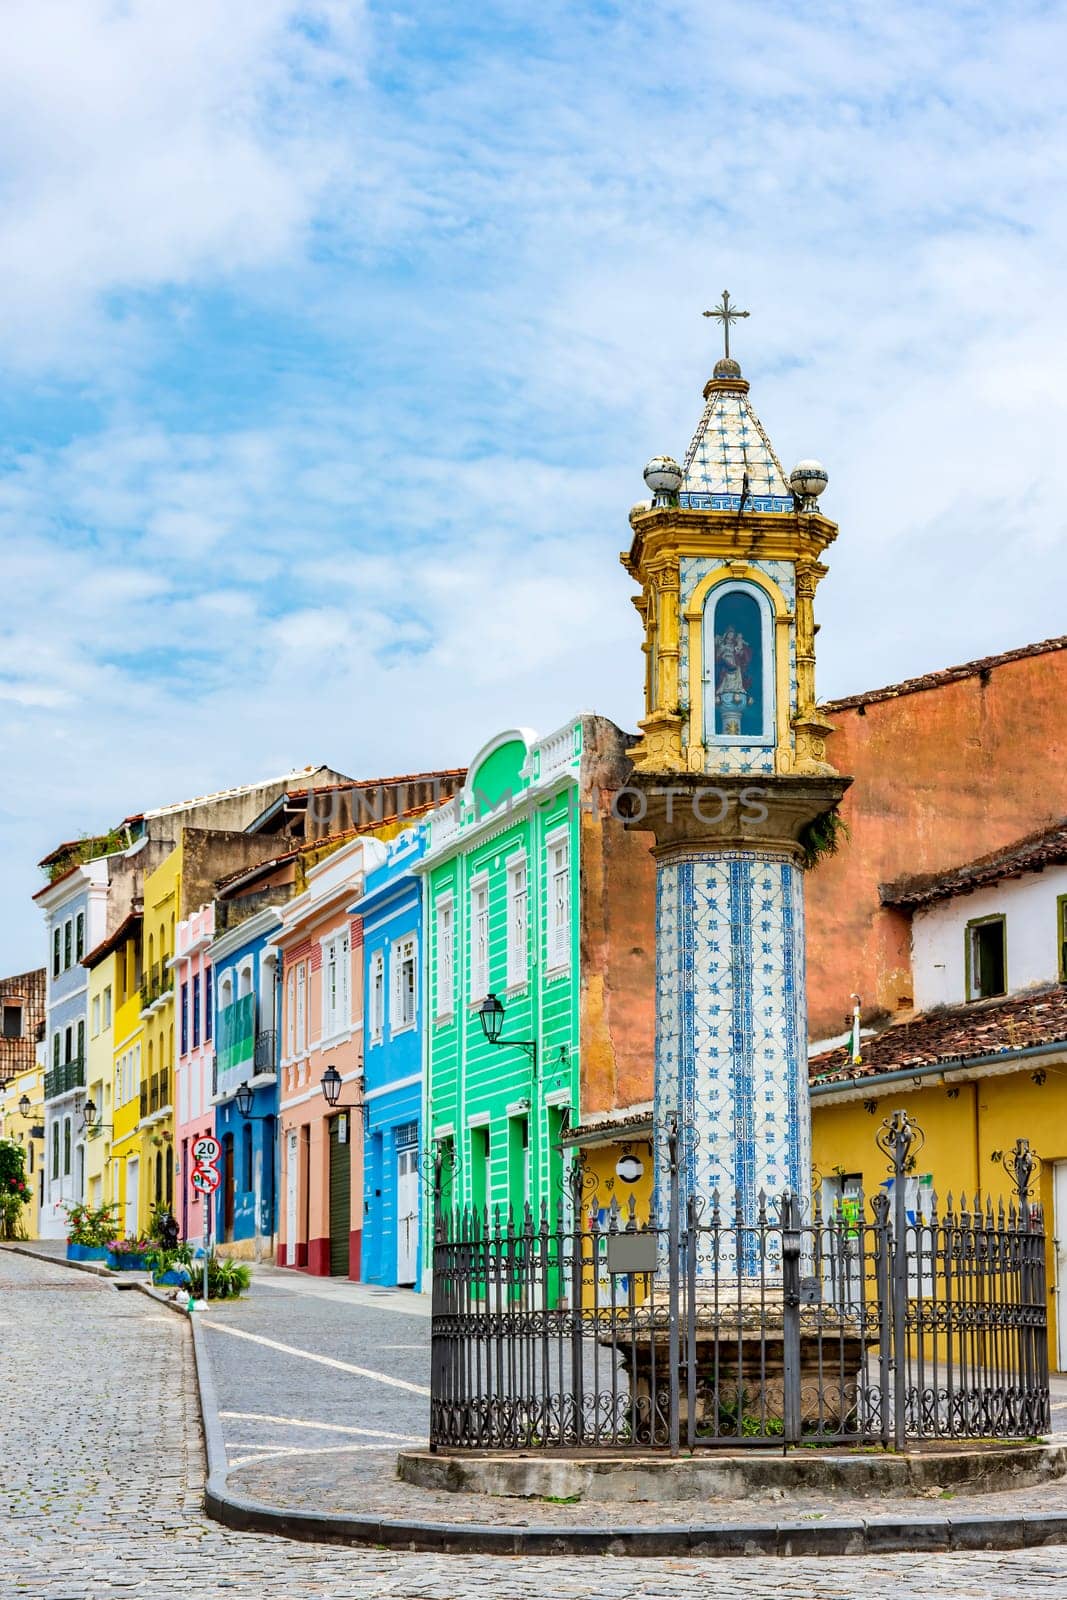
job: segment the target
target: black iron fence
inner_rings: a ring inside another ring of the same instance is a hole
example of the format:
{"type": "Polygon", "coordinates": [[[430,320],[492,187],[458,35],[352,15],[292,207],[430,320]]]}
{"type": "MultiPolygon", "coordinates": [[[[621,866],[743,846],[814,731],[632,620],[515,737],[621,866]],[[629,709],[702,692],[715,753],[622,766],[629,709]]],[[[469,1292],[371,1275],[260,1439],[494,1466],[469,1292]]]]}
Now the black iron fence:
{"type": "Polygon", "coordinates": [[[1044,1229],[1040,1208],[1029,1200],[1034,1160],[1023,1140],[1014,1151],[1015,1192],[1007,1203],[937,1196],[907,1180],[918,1130],[901,1111],[886,1122],[880,1141],[892,1163],[889,1191],[803,1208],[793,1195],[760,1201],[753,1217],[679,1193],[677,1135],[672,1132],[667,1222],[639,1228],[633,1208],[589,1209],[580,1166],[575,1168],[569,1196],[539,1214],[435,1210],[430,1436],[432,1449],[591,1449],[676,1450],[722,1445],[905,1443],[920,1438],[1030,1438],[1049,1429],[1044,1229]]]}

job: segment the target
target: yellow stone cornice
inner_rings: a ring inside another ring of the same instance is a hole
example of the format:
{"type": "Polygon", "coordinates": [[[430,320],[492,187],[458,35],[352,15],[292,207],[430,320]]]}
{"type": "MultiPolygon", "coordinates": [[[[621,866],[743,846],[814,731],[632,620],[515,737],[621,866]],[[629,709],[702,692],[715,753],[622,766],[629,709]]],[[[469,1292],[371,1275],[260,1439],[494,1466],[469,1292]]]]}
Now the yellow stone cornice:
{"type": "Polygon", "coordinates": [[[638,581],[650,567],[684,558],[710,557],[725,560],[783,560],[805,564],[821,578],[819,556],[837,538],[838,526],[818,513],[774,513],[691,510],[671,507],[636,510],[630,515],[634,535],[630,549],[620,554],[621,563],[630,575],[638,581]]]}

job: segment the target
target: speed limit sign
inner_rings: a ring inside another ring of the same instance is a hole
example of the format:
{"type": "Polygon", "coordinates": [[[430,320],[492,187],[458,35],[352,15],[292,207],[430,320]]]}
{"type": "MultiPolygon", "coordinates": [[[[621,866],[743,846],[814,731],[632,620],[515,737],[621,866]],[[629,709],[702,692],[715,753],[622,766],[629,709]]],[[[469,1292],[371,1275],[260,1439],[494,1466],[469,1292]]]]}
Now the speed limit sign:
{"type": "Polygon", "coordinates": [[[203,1136],[194,1141],[192,1147],[192,1154],[194,1159],[198,1164],[209,1165],[217,1162],[221,1153],[221,1146],[218,1140],[211,1136],[203,1136]]]}

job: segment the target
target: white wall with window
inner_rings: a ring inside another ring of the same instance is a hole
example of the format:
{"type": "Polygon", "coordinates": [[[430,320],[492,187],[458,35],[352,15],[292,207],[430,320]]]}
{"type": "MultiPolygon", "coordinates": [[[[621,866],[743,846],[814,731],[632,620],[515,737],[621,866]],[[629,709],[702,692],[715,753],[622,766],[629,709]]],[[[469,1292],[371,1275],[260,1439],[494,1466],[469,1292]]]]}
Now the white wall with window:
{"type": "Polygon", "coordinates": [[[455,966],[455,907],[452,895],[439,898],[435,906],[436,975],[435,1016],[441,1018],[451,1016],[454,1010],[455,966]]]}
{"type": "Polygon", "coordinates": [[[1038,873],[1029,873],[917,908],[912,918],[912,962],[915,1006],[920,1011],[996,995],[999,963],[1002,977],[1000,992],[1013,993],[1027,988],[1050,984],[1067,979],[1067,866],[1055,866],[1038,873]]]}
{"type": "Polygon", "coordinates": [[[376,950],[372,956],[371,963],[369,1008],[370,1036],[373,1041],[380,1041],[384,1033],[385,1005],[385,958],[383,950],[376,950]]]}
{"type": "Polygon", "coordinates": [[[566,830],[559,830],[549,835],[546,841],[546,883],[547,939],[546,963],[549,970],[559,970],[569,965],[571,957],[571,876],[569,835],[566,830]]]}
{"type": "Polygon", "coordinates": [[[391,984],[390,1029],[393,1034],[415,1027],[416,1021],[417,945],[416,937],[410,934],[394,942],[391,949],[391,984]]]}
{"type": "Polygon", "coordinates": [[[529,958],[528,871],[525,853],[520,853],[509,858],[507,862],[506,897],[507,933],[506,982],[510,989],[527,983],[529,958]]]}
{"type": "Polygon", "coordinates": [[[322,1038],[324,1043],[351,1032],[351,961],[349,932],[348,927],[321,940],[322,956],[322,1038]]]}
{"type": "Polygon", "coordinates": [[[469,1000],[475,1002],[482,1000],[489,991],[489,949],[490,931],[489,908],[489,881],[487,875],[482,875],[472,881],[470,888],[470,956],[469,967],[470,983],[469,1000]]]}

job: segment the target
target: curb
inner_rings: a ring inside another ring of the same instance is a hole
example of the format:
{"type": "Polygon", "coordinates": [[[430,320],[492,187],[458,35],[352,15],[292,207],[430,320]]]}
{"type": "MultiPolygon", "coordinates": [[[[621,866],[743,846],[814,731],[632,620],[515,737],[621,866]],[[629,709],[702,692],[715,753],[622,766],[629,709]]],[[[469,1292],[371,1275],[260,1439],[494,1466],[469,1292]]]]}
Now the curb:
{"type": "Polygon", "coordinates": [[[143,1280],[143,1275],[131,1273],[117,1273],[100,1262],[74,1261],[45,1251],[33,1249],[29,1244],[6,1241],[3,1248],[43,1262],[87,1273],[123,1289],[139,1286],[143,1280]]]}
{"type": "MultiPolygon", "coordinates": [[[[307,1542],[384,1547],[388,1549],[453,1554],[479,1553],[518,1556],[614,1555],[632,1557],[854,1555],[900,1552],[1012,1550],[1067,1542],[1067,1512],[944,1518],[867,1518],[748,1524],[665,1524],[657,1526],[571,1527],[532,1524],[520,1526],[440,1523],[358,1516],[327,1516],[299,1509],[272,1506],[227,1489],[228,1464],[205,1334],[194,1316],[188,1318],[192,1333],[207,1469],[204,1504],[207,1516],[234,1530],[275,1534],[307,1542]]],[[[184,1316],[184,1309],[162,1300],[184,1316]]]]}
{"type": "MultiPolygon", "coordinates": [[[[1067,1543],[1067,1512],[973,1516],[956,1520],[947,1517],[826,1519],[748,1524],[663,1524],[655,1526],[573,1527],[435,1523],[374,1517],[330,1516],[262,1503],[227,1489],[228,1465],[207,1341],[197,1318],[144,1280],[128,1284],[189,1322],[193,1345],[207,1473],[203,1509],[214,1520],[234,1530],[274,1534],[305,1542],[356,1545],[444,1554],[489,1554],[519,1556],[613,1555],[629,1557],[852,1556],[880,1553],[964,1552],[1026,1549],[1067,1543]]],[[[52,1263],[101,1276],[94,1263],[72,1262],[12,1243],[4,1247],[52,1263]]]]}

